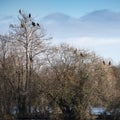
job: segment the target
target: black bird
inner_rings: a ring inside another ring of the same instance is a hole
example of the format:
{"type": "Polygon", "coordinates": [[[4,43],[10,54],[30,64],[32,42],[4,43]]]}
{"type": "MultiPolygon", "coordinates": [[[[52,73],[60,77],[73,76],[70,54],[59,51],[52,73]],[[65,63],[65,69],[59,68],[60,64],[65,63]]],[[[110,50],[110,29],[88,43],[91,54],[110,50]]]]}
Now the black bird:
{"type": "Polygon", "coordinates": [[[37,25],[38,26],[40,26],[38,22],[37,25]]]}
{"type": "Polygon", "coordinates": [[[21,14],[21,9],[19,9],[19,13],[21,14]]]}
{"type": "Polygon", "coordinates": [[[29,12],[29,17],[30,19],[31,15],[29,12]]]}
{"type": "Polygon", "coordinates": [[[81,53],[80,52],[81,57],[83,57],[85,56],[81,53]]]}
{"type": "Polygon", "coordinates": [[[109,61],[108,65],[110,66],[111,65],[111,61],[109,61]]]}
{"type": "Polygon", "coordinates": [[[35,26],[35,22],[32,22],[32,25],[35,26]]]}
{"type": "Polygon", "coordinates": [[[22,23],[21,26],[22,29],[24,27],[22,23]]]}
{"type": "Polygon", "coordinates": [[[76,48],[73,52],[75,55],[77,53],[77,49],[76,48]]]}
{"type": "Polygon", "coordinates": [[[29,56],[30,62],[33,62],[32,56],[29,56]]]}
{"type": "Polygon", "coordinates": [[[105,65],[105,61],[103,61],[104,66],[105,65]]]}

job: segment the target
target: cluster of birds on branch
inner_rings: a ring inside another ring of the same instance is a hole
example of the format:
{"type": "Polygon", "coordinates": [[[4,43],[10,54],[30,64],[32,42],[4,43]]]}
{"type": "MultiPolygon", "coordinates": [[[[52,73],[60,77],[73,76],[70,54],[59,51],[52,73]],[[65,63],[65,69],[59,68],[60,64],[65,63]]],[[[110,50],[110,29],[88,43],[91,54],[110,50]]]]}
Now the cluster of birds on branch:
{"type": "MultiPolygon", "coordinates": [[[[76,48],[73,52],[75,55],[77,53],[77,49],[76,48]]],[[[80,53],[80,56],[83,57],[84,57],[83,53],[80,53]]]]}
{"type": "MultiPolygon", "coordinates": [[[[37,26],[40,27],[39,23],[36,23],[32,21],[32,25],[33,27],[37,26]]],[[[21,8],[19,11],[20,14],[22,14],[21,8]]],[[[31,14],[29,13],[28,17],[31,18],[31,14]]],[[[23,27],[23,24],[21,24],[21,27],[23,27]]]]}
{"type": "MultiPolygon", "coordinates": [[[[111,61],[107,62],[109,63],[107,64],[106,63],[103,59],[103,65],[108,65],[111,66],[111,61]]],[[[77,49],[76,48],[73,52],[75,55],[77,53],[77,49]]],[[[86,57],[82,54],[84,53],[80,53],[81,58],[82,57],[86,57]]]]}
{"type": "Polygon", "coordinates": [[[39,23],[36,24],[35,22],[32,22],[32,25],[35,26],[36,26],[36,25],[40,27],[39,23]]]}
{"type": "MultiPolygon", "coordinates": [[[[36,23],[32,21],[32,25],[33,27],[38,26],[40,26],[39,23],[36,23]]],[[[108,63],[109,67],[111,65],[111,61],[109,61],[108,63]]],[[[74,50],[74,52],[72,53],[76,54],[77,50],[78,49],[74,50]]],[[[81,52],[80,55],[81,57],[85,57],[84,56],[81,52]]],[[[31,18],[31,14],[29,13],[28,17],[31,18]]],[[[19,13],[22,14],[22,12],[23,11],[19,10],[19,13]]],[[[103,61],[103,65],[106,65],[105,61],[103,61]]],[[[21,24],[21,27],[23,27],[23,24],[21,24]]]]}
{"type": "MultiPolygon", "coordinates": [[[[103,61],[103,65],[106,65],[106,63],[107,62],[103,61]]],[[[111,61],[110,62],[109,60],[108,65],[111,66],[111,61]]]]}

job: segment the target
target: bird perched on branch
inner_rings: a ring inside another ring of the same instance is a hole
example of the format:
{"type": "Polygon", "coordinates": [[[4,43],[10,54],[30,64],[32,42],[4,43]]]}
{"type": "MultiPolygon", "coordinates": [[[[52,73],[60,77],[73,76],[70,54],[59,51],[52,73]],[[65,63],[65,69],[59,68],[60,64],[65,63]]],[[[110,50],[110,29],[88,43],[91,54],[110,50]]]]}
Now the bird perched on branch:
{"type": "Polygon", "coordinates": [[[21,9],[19,9],[19,13],[21,14],[21,9]]]}
{"type": "Polygon", "coordinates": [[[33,60],[32,56],[29,56],[30,62],[33,62],[33,60]]]}
{"type": "Polygon", "coordinates": [[[24,27],[22,23],[21,24],[21,28],[23,28],[24,27]]]}
{"type": "Polygon", "coordinates": [[[105,61],[103,61],[103,65],[105,65],[105,61]]]}
{"type": "Polygon", "coordinates": [[[38,26],[40,26],[38,22],[37,25],[38,26]]]}
{"type": "Polygon", "coordinates": [[[108,65],[110,66],[111,65],[111,61],[109,61],[108,65]]]}
{"type": "Polygon", "coordinates": [[[85,57],[84,56],[81,52],[80,55],[81,57],[85,57]]]}
{"type": "Polygon", "coordinates": [[[32,22],[32,25],[35,26],[35,22],[32,22]]]}
{"type": "Polygon", "coordinates": [[[77,53],[77,49],[76,48],[73,52],[75,55],[77,53]]]}
{"type": "Polygon", "coordinates": [[[30,19],[31,15],[29,12],[29,17],[30,19]]]}

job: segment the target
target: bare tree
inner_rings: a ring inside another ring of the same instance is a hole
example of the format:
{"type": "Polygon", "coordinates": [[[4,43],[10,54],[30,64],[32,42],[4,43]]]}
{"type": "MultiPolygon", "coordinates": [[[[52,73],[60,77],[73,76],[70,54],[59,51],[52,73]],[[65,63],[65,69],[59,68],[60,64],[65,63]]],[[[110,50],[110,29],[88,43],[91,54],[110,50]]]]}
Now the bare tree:
{"type": "MultiPolygon", "coordinates": [[[[24,100],[23,104],[25,104],[24,107],[27,103],[29,106],[29,113],[31,110],[31,100],[30,96],[31,92],[31,80],[33,65],[34,67],[33,63],[35,63],[35,57],[38,56],[36,57],[40,58],[39,54],[45,52],[47,43],[50,38],[46,37],[45,31],[44,30],[40,25],[36,24],[31,16],[31,14],[27,14],[25,13],[21,10],[19,10],[19,14],[18,18],[19,20],[19,24],[15,25],[11,24],[10,27],[12,28],[11,37],[13,41],[12,42],[14,46],[17,46],[19,53],[19,54],[23,54],[25,59],[24,63],[25,67],[25,76],[26,76],[23,83],[24,83],[24,87],[23,91],[24,96],[24,100]],[[27,97],[28,96],[30,97],[27,97]]],[[[25,110],[21,110],[26,113],[28,108],[22,108],[25,110]]]]}
{"type": "Polygon", "coordinates": [[[47,83],[51,84],[47,87],[48,91],[48,96],[53,100],[54,104],[58,104],[55,106],[59,108],[59,112],[63,114],[65,120],[66,119],[76,119],[74,120],[84,119],[88,113],[89,109],[94,106],[97,105],[105,105],[108,101],[108,97],[110,100],[110,96],[113,94],[106,90],[111,88],[111,92],[113,88],[111,85],[111,79],[113,79],[109,76],[112,76],[108,67],[103,65],[102,60],[103,62],[103,58],[97,57],[94,53],[83,50],[73,49],[75,48],[69,47],[67,46],[69,45],[61,45],[60,47],[56,47],[50,50],[48,54],[47,55],[47,59],[49,64],[48,71],[48,81],[47,83]]]}
{"type": "Polygon", "coordinates": [[[0,59],[1,67],[0,65],[1,71],[1,75],[2,83],[1,84],[3,85],[3,89],[2,87],[1,89],[3,93],[3,106],[2,106],[4,110],[3,110],[5,113],[6,114],[10,113],[9,112],[8,94],[7,95],[8,88],[7,90],[8,86],[7,88],[8,84],[7,77],[6,75],[7,61],[6,61],[8,49],[7,42],[8,44],[8,37],[6,36],[0,36],[0,52],[1,50],[0,55],[0,57],[1,61],[0,59]]]}

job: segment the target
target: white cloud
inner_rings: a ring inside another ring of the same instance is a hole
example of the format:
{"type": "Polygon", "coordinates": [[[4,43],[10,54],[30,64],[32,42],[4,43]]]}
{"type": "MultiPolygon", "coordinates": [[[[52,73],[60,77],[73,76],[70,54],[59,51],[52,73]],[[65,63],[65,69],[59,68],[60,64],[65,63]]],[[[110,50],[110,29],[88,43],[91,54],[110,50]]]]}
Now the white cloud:
{"type": "Polygon", "coordinates": [[[71,40],[72,42],[72,44],[76,46],[80,46],[83,47],[81,46],[86,47],[93,47],[104,46],[108,45],[107,46],[115,44],[120,44],[120,39],[112,39],[108,38],[110,39],[106,38],[100,38],[86,37],[81,37],[77,38],[68,38],[66,41],[66,42],[71,44],[71,40]]]}
{"type": "Polygon", "coordinates": [[[106,47],[113,45],[111,46],[120,44],[120,39],[118,38],[99,38],[95,37],[97,38],[93,37],[80,37],[74,38],[76,37],[70,38],[72,37],[68,38],[55,38],[53,39],[53,43],[57,44],[58,43],[65,43],[69,44],[73,46],[82,47],[86,47],[84,48],[89,47],[87,48],[92,47],[99,47],[102,46],[100,47],[104,46],[108,46],[106,47]]]}

